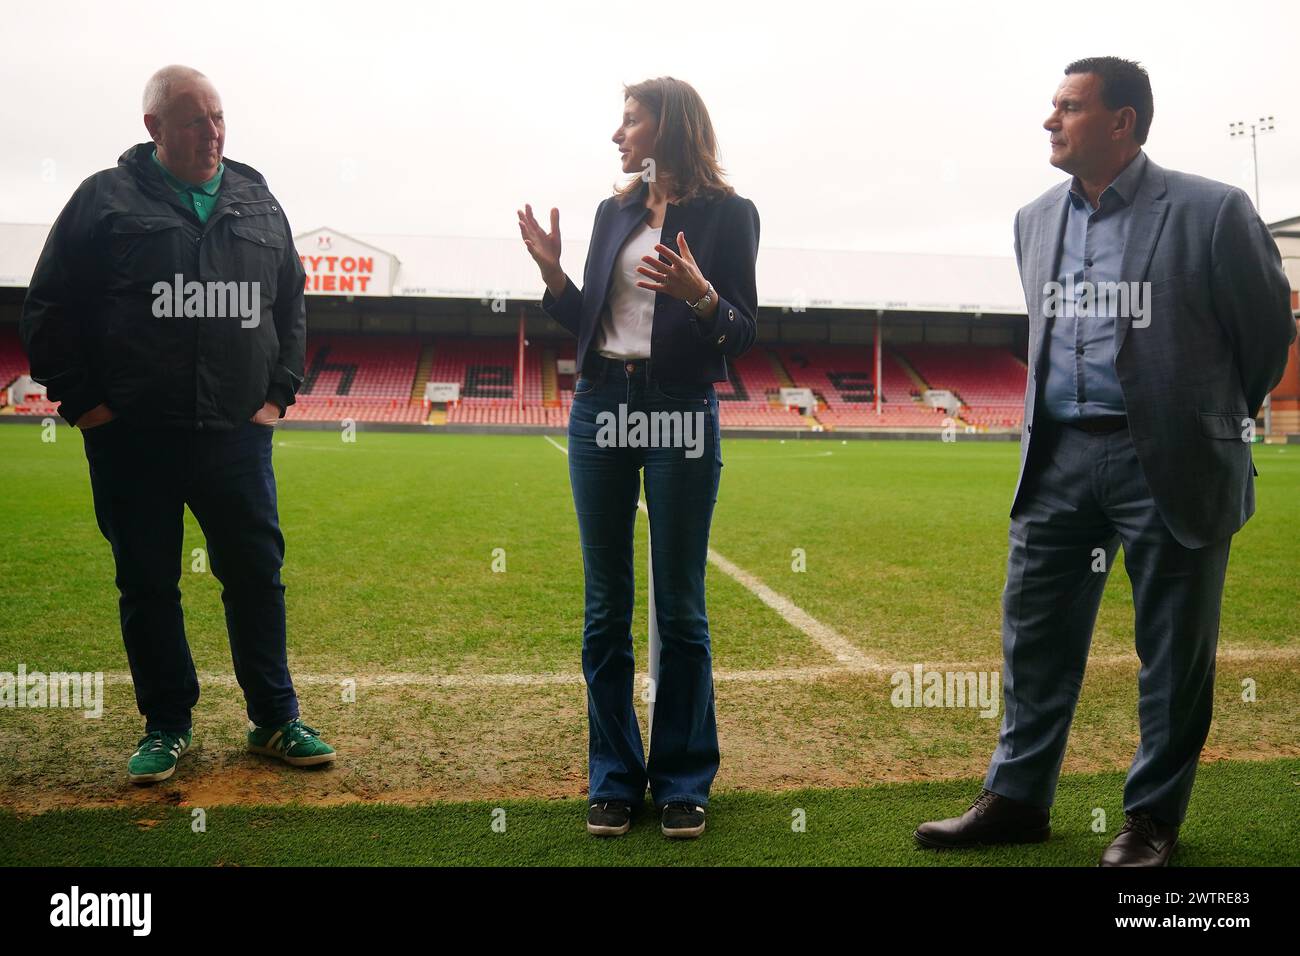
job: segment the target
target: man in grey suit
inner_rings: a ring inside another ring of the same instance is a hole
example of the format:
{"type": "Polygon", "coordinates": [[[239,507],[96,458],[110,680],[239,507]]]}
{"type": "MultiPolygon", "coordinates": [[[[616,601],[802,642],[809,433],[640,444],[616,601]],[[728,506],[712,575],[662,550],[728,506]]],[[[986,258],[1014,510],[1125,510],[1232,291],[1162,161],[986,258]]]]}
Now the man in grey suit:
{"type": "Polygon", "coordinates": [[[1252,441],[1257,410],[1282,376],[1296,327],[1277,247],[1243,191],[1225,184],[1161,168],[1142,152],[1154,111],[1149,78],[1136,62],[1101,56],[1069,64],[1047,120],[1053,165],[1073,176],[1019,211],[1015,221],[1015,249],[1028,309],[1030,372],[1025,401],[1020,476],[1012,504],[1008,572],[1003,598],[1004,721],[981,794],[962,817],[920,824],[914,838],[930,848],[1043,841],[1050,835],[1049,815],[1108,569],[1121,542],[1134,600],[1141,740],[1124,785],[1125,824],[1102,856],[1102,866],[1165,866],[1174,848],[1210,723],[1221,597],[1231,538],[1254,511],[1252,441]]]}

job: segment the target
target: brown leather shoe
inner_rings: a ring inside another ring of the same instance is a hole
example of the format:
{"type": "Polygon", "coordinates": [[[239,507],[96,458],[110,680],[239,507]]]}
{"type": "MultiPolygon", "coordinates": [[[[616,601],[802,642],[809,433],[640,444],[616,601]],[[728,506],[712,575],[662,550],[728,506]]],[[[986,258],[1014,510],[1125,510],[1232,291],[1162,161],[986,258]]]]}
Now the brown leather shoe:
{"type": "Polygon", "coordinates": [[[1099,866],[1106,867],[1152,867],[1167,866],[1177,842],[1179,826],[1159,822],[1145,812],[1127,813],[1125,823],[1117,836],[1103,853],[1099,866]]]}
{"type": "Polygon", "coordinates": [[[980,795],[961,817],[923,823],[914,831],[914,837],[920,846],[933,849],[956,848],[985,845],[1036,843],[1046,841],[1050,836],[1049,810],[1008,798],[983,789],[980,795]]]}

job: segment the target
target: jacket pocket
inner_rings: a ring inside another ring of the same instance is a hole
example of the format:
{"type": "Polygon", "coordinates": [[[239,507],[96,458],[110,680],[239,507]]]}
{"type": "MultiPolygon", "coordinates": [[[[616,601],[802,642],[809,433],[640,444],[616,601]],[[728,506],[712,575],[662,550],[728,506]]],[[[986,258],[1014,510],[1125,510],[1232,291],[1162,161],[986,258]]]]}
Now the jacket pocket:
{"type": "Polygon", "coordinates": [[[1250,416],[1243,412],[1199,412],[1200,426],[1203,435],[1214,439],[1245,441],[1243,434],[1249,426],[1251,420],[1250,416]]]}
{"type": "MultiPolygon", "coordinates": [[[[158,215],[124,214],[114,217],[109,226],[109,267],[114,277],[113,285],[120,289],[151,289],[156,282],[163,281],[170,283],[186,259],[180,253],[179,244],[184,234],[179,221],[173,217],[158,215]]],[[[185,276],[186,281],[197,277],[185,276]]]]}
{"type": "Polygon", "coordinates": [[[234,235],[246,240],[260,247],[275,250],[283,250],[285,243],[284,238],[277,229],[258,226],[255,222],[247,221],[242,221],[231,224],[231,231],[234,235]]]}
{"type": "Polygon", "coordinates": [[[236,260],[234,264],[237,276],[244,281],[257,281],[260,285],[260,292],[264,303],[268,305],[277,298],[277,278],[287,239],[273,225],[274,220],[263,225],[253,221],[231,222],[232,248],[236,260]]]}

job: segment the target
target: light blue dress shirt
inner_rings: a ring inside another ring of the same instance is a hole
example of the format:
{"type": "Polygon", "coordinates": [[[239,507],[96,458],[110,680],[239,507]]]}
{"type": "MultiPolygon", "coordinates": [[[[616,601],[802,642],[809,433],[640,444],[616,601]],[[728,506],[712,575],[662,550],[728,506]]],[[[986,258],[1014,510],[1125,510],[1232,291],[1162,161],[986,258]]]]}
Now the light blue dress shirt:
{"type": "Polygon", "coordinates": [[[1094,295],[1091,305],[1083,301],[1087,283],[1096,290],[1100,284],[1125,280],[1120,271],[1131,220],[1132,204],[1148,161],[1141,151],[1102,193],[1095,209],[1088,201],[1076,177],[1070,189],[1058,280],[1066,294],[1060,314],[1050,319],[1049,350],[1043,396],[1048,416],[1060,422],[1126,413],[1123,394],[1115,368],[1115,309],[1119,304],[1112,296],[1094,295]]]}

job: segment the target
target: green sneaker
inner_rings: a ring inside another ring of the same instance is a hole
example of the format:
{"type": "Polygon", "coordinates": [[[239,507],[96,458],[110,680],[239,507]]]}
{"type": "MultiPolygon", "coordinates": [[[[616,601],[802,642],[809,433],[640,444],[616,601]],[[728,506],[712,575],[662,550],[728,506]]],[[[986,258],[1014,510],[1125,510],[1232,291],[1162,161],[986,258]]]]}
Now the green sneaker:
{"type": "Polygon", "coordinates": [[[178,758],[190,749],[192,738],[192,729],[180,734],[164,731],[152,731],[141,739],[137,750],[128,761],[128,779],[134,783],[157,782],[168,778],[174,773],[178,758]]]}
{"type": "Polygon", "coordinates": [[[248,748],[250,752],[276,757],[294,766],[310,766],[331,762],[335,759],[335,750],[320,739],[319,732],[305,724],[298,717],[278,727],[272,728],[260,728],[250,722],[248,736],[248,748]]]}

